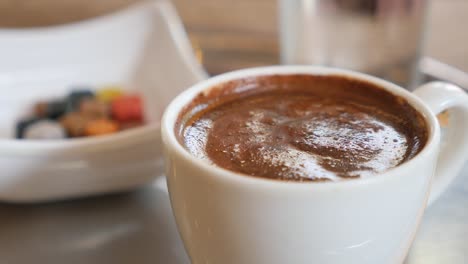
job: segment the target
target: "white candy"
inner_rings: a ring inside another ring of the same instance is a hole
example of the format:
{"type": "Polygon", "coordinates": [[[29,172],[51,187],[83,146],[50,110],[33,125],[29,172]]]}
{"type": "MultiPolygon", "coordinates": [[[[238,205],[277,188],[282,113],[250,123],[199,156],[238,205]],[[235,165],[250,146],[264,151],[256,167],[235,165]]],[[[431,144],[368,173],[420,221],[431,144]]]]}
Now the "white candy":
{"type": "Polygon", "coordinates": [[[63,127],[57,122],[49,120],[43,120],[34,123],[26,128],[24,134],[24,139],[60,139],[66,137],[66,133],[63,127]]]}

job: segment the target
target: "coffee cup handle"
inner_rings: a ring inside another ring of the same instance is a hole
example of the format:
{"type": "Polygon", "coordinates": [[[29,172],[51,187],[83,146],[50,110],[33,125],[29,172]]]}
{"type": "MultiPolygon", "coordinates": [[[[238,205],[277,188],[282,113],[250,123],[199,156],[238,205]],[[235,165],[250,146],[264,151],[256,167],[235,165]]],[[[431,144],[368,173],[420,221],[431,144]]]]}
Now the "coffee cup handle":
{"type": "Polygon", "coordinates": [[[449,109],[449,123],[445,136],[445,140],[441,144],[438,161],[436,167],[436,171],[432,183],[432,187],[428,202],[428,205],[432,204],[447,188],[460,171],[468,158],[468,95],[460,88],[452,84],[441,82],[431,82],[420,87],[414,91],[414,94],[423,100],[429,107],[435,115],[449,109]]]}

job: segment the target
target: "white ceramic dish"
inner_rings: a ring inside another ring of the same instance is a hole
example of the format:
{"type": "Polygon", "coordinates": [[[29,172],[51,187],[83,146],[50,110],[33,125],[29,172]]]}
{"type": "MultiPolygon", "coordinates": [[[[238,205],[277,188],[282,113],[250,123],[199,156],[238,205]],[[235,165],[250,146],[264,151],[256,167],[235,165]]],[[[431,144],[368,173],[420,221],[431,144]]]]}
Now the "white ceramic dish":
{"type": "Polygon", "coordinates": [[[75,23],[42,28],[24,29],[0,29],[0,89],[4,96],[0,98],[0,200],[14,202],[34,202],[69,198],[132,189],[150,181],[162,171],[159,122],[164,108],[176,94],[207,76],[196,60],[180,20],[171,4],[165,1],[152,1],[135,5],[115,13],[75,23]],[[15,121],[29,111],[32,104],[38,100],[65,95],[72,85],[100,85],[118,84],[131,90],[135,90],[144,96],[146,117],[149,122],[146,126],[103,137],[51,141],[12,140],[15,121]]]}

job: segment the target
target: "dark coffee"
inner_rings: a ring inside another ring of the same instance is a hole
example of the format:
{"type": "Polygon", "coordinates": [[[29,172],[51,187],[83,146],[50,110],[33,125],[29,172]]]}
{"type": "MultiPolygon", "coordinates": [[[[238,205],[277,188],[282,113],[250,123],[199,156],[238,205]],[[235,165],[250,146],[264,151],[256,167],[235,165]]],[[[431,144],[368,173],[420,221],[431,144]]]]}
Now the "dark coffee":
{"type": "Polygon", "coordinates": [[[337,181],[352,178],[369,177],[399,165],[415,156],[423,147],[427,140],[427,128],[421,115],[405,100],[371,83],[342,76],[278,75],[271,75],[230,81],[198,95],[181,113],[175,128],[180,142],[195,156],[209,161],[225,169],[253,176],[294,181],[337,181]]]}

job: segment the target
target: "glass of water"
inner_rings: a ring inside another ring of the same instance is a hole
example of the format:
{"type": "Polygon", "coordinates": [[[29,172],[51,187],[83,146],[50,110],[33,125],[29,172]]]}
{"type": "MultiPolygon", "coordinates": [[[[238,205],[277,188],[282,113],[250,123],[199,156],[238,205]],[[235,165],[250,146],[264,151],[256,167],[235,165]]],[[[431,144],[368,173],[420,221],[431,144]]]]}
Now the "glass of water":
{"type": "Polygon", "coordinates": [[[421,55],[427,10],[427,0],[278,0],[279,9],[280,27],[281,60],[283,64],[313,64],[345,68],[367,73],[386,79],[409,89],[415,88],[419,81],[418,63],[421,55]]]}

